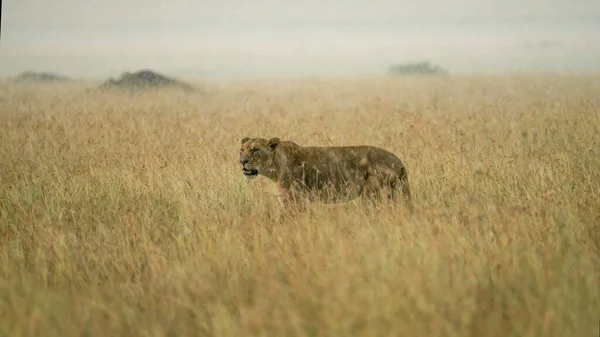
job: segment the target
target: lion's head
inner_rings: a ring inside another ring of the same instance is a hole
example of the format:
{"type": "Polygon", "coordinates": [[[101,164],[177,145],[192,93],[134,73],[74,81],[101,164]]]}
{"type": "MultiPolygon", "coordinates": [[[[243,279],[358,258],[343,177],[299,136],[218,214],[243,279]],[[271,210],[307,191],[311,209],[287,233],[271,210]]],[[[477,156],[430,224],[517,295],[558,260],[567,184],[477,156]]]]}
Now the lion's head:
{"type": "Polygon", "coordinates": [[[252,138],[246,137],[241,140],[240,161],[244,175],[250,180],[260,174],[267,176],[271,175],[276,171],[275,162],[275,151],[280,142],[279,138],[275,137],[269,140],[262,138],[252,138]]]}

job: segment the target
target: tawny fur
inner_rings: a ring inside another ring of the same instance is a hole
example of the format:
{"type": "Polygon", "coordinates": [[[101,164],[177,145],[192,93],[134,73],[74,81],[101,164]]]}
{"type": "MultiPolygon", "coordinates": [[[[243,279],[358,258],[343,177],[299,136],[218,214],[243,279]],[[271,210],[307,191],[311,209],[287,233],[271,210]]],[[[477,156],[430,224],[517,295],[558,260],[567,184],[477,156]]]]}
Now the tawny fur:
{"type": "Polygon", "coordinates": [[[381,200],[382,196],[398,202],[399,193],[410,206],[411,196],[407,171],[402,161],[392,153],[377,147],[365,146],[304,147],[290,141],[281,141],[277,137],[269,139],[247,137],[241,140],[240,161],[244,174],[250,179],[262,174],[276,183],[282,191],[286,201],[298,201],[302,199],[317,200],[327,203],[344,202],[360,197],[372,200],[381,200]]]}

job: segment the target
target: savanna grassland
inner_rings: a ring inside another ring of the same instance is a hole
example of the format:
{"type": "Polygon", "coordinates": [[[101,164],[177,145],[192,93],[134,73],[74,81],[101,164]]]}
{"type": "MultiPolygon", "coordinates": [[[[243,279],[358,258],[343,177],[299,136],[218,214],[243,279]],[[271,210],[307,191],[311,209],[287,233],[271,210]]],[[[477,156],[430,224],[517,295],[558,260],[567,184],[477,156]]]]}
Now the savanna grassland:
{"type": "Polygon", "coordinates": [[[3,83],[0,87],[0,330],[4,336],[598,336],[600,290],[600,77],[545,75],[489,76],[436,78],[390,78],[204,83],[204,93],[180,93],[166,90],[147,93],[88,92],[89,83],[30,85],[3,83]],[[395,152],[408,167],[415,208],[411,216],[401,206],[383,205],[376,209],[354,201],[337,208],[315,203],[303,213],[283,213],[278,205],[275,185],[263,178],[246,181],[237,157],[242,137],[278,137],[305,145],[370,144],[395,152]]]}

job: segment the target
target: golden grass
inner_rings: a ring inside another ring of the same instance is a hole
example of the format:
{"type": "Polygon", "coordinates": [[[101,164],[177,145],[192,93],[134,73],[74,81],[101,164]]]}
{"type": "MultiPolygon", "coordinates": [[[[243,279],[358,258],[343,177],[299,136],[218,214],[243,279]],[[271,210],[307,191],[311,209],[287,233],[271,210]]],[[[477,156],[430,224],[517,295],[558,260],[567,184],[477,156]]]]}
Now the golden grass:
{"type": "Polygon", "coordinates": [[[5,83],[0,86],[0,335],[5,336],[534,336],[597,336],[600,297],[600,76],[515,76],[403,79],[379,78],[335,80],[212,84],[204,95],[163,92],[134,95],[86,92],[81,85],[25,86],[5,83]],[[374,210],[355,202],[333,209],[314,203],[305,213],[280,217],[274,185],[263,178],[247,182],[238,163],[239,142],[244,136],[281,137],[303,145],[366,144],[381,146],[397,154],[407,164],[415,205],[413,217],[390,205],[374,210]]]}

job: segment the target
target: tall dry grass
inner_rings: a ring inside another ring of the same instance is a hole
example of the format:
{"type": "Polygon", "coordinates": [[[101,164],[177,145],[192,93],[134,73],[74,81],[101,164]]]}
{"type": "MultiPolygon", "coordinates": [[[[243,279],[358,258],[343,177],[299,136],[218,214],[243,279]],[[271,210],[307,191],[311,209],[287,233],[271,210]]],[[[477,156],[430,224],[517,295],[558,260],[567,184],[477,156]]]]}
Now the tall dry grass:
{"type": "Polygon", "coordinates": [[[260,82],[212,84],[204,94],[185,95],[169,91],[135,95],[86,92],[83,86],[27,86],[5,83],[0,86],[0,334],[4,336],[536,336],[597,336],[600,295],[600,76],[514,76],[413,79],[374,78],[318,81],[260,82]],[[368,208],[357,202],[333,209],[315,203],[303,214],[280,214],[273,184],[261,178],[247,183],[238,162],[239,142],[245,136],[276,136],[306,145],[365,144],[380,146],[397,153],[408,166],[416,213],[411,216],[394,207],[368,208]]]}

